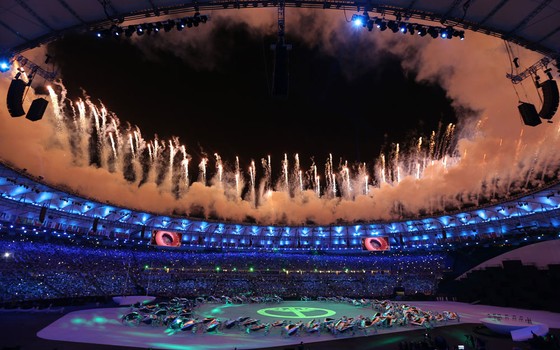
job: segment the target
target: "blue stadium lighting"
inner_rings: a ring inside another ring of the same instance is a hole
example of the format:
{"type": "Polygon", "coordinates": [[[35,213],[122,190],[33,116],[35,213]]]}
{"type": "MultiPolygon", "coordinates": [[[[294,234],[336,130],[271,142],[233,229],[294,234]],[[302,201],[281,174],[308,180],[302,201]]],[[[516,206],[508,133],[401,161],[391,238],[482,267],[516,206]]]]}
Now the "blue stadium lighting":
{"type": "Polygon", "coordinates": [[[10,62],[6,59],[0,59],[0,72],[5,72],[9,70],[10,68],[10,62]]]}
{"type": "Polygon", "coordinates": [[[363,25],[363,21],[361,17],[357,17],[353,20],[353,24],[356,26],[361,26],[363,25]]]}

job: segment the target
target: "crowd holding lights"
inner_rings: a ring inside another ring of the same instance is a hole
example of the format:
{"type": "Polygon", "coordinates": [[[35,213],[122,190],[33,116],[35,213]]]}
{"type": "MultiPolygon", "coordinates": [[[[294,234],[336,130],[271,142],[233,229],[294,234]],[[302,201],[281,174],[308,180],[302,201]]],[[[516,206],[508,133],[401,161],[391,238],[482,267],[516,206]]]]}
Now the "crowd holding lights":
{"type": "Polygon", "coordinates": [[[189,252],[174,250],[164,250],[151,247],[132,247],[122,248],[95,244],[85,239],[80,243],[52,238],[49,243],[33,237],[1,235],[0,240],[0,250],[11,254],[4,257],[4,267],[0,272],[0,302],[15,302],[31,300],[119,295],[134,295],[141,292],[161,296],[181,295],[188,297],[242,293],[266,294],[273,290],[283,298],[344,296],[351,297],[391,296],[395,287],[404,287],[408,294],[421,293],[432,295],[436,292],[438,280],[450,264],[445,253],[424,252],[411,254],[402,253],[382,255],[355,254],[337,255],[304,253],[290,254],[275,252],[229,253],[189,252]]]}
{"type": "Polygon", "coordinates": [[[413,23],[406,21],[401,21],[400,17],[395,20],[386,20],[383,18],[373,17],[371,19],[366,11],[362,15],[358,14],[354,14],[352,17],[352,22],[355,26],[367,28],[369,32],[375,27],[382,31],[389,29],[394,33],[400,32],[404,34],[408,33],[412,35],[417,34],[423,37],[429,34],[433,39],[440,37],[444,39],[451,39],[454,37],[458,37],[462,40],[464,40],[464,31],[456,30],[452,26],[442,27],[430,26],[413,23]]]}

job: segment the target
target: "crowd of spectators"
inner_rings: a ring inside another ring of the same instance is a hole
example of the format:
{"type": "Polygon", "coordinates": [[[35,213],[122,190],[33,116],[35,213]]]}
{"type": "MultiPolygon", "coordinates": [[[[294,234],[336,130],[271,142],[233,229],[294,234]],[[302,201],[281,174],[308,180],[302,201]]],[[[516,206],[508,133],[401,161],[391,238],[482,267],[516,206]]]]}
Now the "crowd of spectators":
{"type": "Polygon", "coordinates": [[[78,242],[66,239],[48,240],[43,237],[12,235],[0,232],[0,250],[3,254],[0,267],[0,299],[1,303],[69,298],[146,294],[165,297],[172,296],[196,297],[202,295],[267,294],[271,291],[283,298],[344,296],[360,298],[383,297],[391,296],[397,287],[409,294],[421,293],[425,295],[433,295],[446,264],[445,254],[438,252],[418,252],[414,253],[392,252],[373,254],[367,252],[344,254],[308,252],[288,253],[255,251],[251,252],[211,252],[165,249],[152,246],[108,246],[84,241],[78,242]]]}

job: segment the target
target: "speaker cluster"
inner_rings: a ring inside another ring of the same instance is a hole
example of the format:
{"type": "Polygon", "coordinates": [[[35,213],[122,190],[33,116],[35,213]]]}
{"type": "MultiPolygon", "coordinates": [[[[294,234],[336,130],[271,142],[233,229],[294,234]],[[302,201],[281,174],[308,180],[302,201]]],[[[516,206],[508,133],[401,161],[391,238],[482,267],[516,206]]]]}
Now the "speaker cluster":
{"type": "Polygon", "coordinates": [[[549,79],[543,83],[539,83],[538,86],[542,90],[543,98],[543,103],[540,111],[537,112],[536,108],[532,103],[522,102],[517,106],[525,125],[532,126],[536,126],[542,123],[542,119],[550,121],[557,111],[559,104],[559,100],[560,96],[557,84],[555,80],[549,79]]]}
{"type": "Polygon", "coordinates": [[[25,90],[28,86],[26,82],[18,78],[13,78],[8,90],[7,97],[7,105],[9,113],[13,117],[20,117],[26,114],[26,118],[32,121],[36,121],[41,120],[48,104],[47,100],[43,98],[38,98],[33,101],[28,112],[26,113],[23,107],[23,98],[25,90]]]}

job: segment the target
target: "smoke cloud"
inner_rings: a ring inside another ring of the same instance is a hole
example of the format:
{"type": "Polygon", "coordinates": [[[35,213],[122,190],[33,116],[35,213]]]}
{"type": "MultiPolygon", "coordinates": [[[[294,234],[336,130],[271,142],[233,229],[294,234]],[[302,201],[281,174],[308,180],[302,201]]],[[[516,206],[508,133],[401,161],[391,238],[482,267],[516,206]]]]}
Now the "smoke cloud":
{"type": "MultiPolygon", "coordinates": [[[[436,82],[445,88],[460,118],[457,125],[443,125],[428,137],[409,140],[408,145],[395,145],[372,164],[350,164],[327,161],[323,171],[298,167],[297,159],[290,158],[270,165],[267,160],[245,164],[228,165],[217,156],[190,155],[178,138],[163,140],[146,138],[139,128],[120,120],[108,107],[85,96],[77,102],[67,99],[63,81],[50,86],[49,106],[42,120],[37,122],[11,117],[5,107],[0,108],[0,159],[36,176],[42,176],[45,182],[97,200],[140,210],[230,221],[254,222],[261,224],[318,224],[349,223],[429,215],[503,199],[543,185],[557,178],[560,156],[556,150],[560,142],[559,129],[555,124],[544,123],[536,127],[524,126],[516,106],[520,100],[540,106],[539,94],[532,82],[514,85],[506,77],[506,73],[513,73],[504,41],[480,33],[466,32],[464,41],[433,39],[351,27],[347,21],[349,14],[336,11],[311,11],[288,9],[286,34],[337,58],[349,79],[359,78],[362,67],[375,67],[386,54],[401,58],[403,69],[416,77],[419,82],[436,82]],[[279,176],[272,179],[271,166],[279,176]]],[[[226,11],[211,13],[211,20],[190,36],[172,33],[164,39],[150,41],[134,39],[149,59],[157,60],[157,51],[169,50],[189,64],[209,70],[220,64],[220,57],[214,53],[215,46],[236,44],[206,42],[212,23],[244,23],[251,33],[276,33],[276,9],[268,10],[226,11]],[[182,45],[193,45],[199,48],[200,56],[182,56],[182,45]]],[[[526,68],[541,58],[538,54],[513,47],[526,68]]],[[[6,96],[13,72],[1,76],[0,95],[6,96]]],[[[34,88],[28,90],[24,102],[26,111],[37,94],[34,88]]]]}

